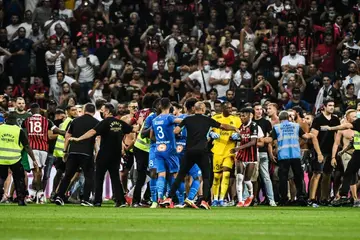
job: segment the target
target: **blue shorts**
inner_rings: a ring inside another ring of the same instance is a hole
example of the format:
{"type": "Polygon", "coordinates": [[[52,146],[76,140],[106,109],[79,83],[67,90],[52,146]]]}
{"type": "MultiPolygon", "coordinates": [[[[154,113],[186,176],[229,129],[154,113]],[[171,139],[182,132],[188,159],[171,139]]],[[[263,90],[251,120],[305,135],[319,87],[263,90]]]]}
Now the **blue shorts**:
{"type": "Polygon", "coordinates": [[[196,163],[190,170],[188,174],[189,175],[194,179],[198,178],[198,177],[202,176],[202,173],[200,169],[196,163]]]}
{"type": "Polygon", "coordinates": [[[156,152],[155,156],[156,158],[156,167],[158,173],[163,172],[176,173],[179,171],[180,165],[178,156],[174,154],[167,152],[156,152]]]}
{"type": "Polygon", "coordinates": [[[149,153],[149,157],[148,168],[151,169],[157,169],[156,160],[155,153],[156,147],[154,146],[155,147],[150,147],[149,153]]]}

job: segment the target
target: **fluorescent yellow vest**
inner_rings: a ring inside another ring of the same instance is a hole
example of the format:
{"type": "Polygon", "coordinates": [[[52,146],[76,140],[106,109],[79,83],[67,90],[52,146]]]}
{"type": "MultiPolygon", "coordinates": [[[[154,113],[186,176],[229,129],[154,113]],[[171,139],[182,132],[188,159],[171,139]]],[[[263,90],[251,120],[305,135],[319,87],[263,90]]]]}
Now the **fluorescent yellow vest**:
{"type": "Polygon", "coordinates": [[[3,124],[4,125],[0,125],[0,165],[12,165],[19,161],[21,158],[21,152],[23,148],[23,147],[19,141],[21,128],[15,125],[11,125],[3,124]]]}
{"type": "MultiPolygon", "coordinates": [[[[55,146],[53,155],[56,157],[62,158],[64,155],[64,146],[65,140],[64,136],[58,135],[55,146]]],[[[72,119],[68,117],[64,120],[64,122],[60,125],[60,129],[64,131],[65,131],[70,123],[71,123],[72,119]]]]}
{"type": "Polygon", "coordinates": [[[139,149],[143,151],[148,152],[150,151],[150,139],[148,138],[143,138],[141,137],[141,133],[144,127],[145,123],[146,122],[144,122],[140,130],[140,132],[137,136],[136,142],[135,142],[134,146],[139,149]]]}
{"type": "Polygon", "coordinates": [[[358,131],[354,131],[354,141],[353,145],[355,150],[360,150],[360,133],[358,131]]]}

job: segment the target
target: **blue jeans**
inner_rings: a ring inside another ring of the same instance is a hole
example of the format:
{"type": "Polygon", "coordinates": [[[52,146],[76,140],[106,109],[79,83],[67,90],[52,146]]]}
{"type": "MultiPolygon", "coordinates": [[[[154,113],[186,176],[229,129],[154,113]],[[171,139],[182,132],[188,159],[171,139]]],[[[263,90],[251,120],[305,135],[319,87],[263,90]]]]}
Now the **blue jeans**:
{"type": "Polygon", "coordinates": [[[90,89],[91,91],[93,84],[93,82],[87,82],[83,83],[80,83],[80,92],[79,101],[81,104],[85,104],[85,103],[89,102],[89,100],[88,93],[90,89]]]}
{"type": "Polygon", "coordinates": [[[261,177],[264,182],[266,191],[266,194],[269,200],[274,200],[274,196],[272,183],[270,178],[269,169],[269,158],[267,152],[260,152],[259,155],[260,160],[259,162],[260,164],[259,169],[259,173],[261,177]]]}

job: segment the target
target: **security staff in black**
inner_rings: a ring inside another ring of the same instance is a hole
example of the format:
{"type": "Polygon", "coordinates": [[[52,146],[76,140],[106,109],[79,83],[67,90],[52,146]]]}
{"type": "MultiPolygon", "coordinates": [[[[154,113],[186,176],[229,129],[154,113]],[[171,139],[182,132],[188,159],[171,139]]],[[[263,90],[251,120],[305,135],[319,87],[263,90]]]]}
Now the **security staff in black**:
{"type": "Polygon", "coordinates": [[[102,113],[104,120],[98,124],[79,138],[71,138],[68,140],[73,141],[80,142],[95,136],[101,136],[101,140],[100,149],[97,156],[96,161],[95,188],[95,193],[94,206],[100,207],[102,202],[103,186],[104,178],[106,171],[109,171],[114,197],[115,195],[115,207],[125,207],[126,205],[123,190],[120,179],[119,170],[121,161],[122,145],[122,141],[125,134],[129,134],[133,131],[133,127],[123,121],[119,120],[114,117],[116,112],[112,104],[108,103],[104,105],[104,110],[102,113]]]}
{"type": "Polygon", "coordinates": [[[0,192],[0,197],[2,199],[4,182],[8,175],[9,167],[12,172],[13,177],[18,199],[18,206],[24,206],[26,205],[24,201],[26,191],[24,169],[21,163],[21,153],[23,149],[28,153],[32,160],[35,168],[37,168],[36,160],[25,133],[21,128],[17,126],[16,117],[15,113],[10,113],[6,120],[5,124],[0,125],[0,192]]]}
{"type": "Polygon", "coordinates": [[[85,183],[83,195],[81,201],[81,206],[93,206],[89,201],[90,194],[93,184],[94,162],[93,157],[95,140],[95,136],[80,142],[73,142],[69,143],[68,139],[72,137],[79,137],[95,127],[100,122],[93,117],[95,113],[95,105],[89,103],[84,106],[84,115],[72,121],[65,137],[64,150],[65,154],[64,159],[66,162],[66,167],[65,174],[59,186],[55,203],[58,205],[64,205],[64,201],[63,201],[65,193],[74,175],[81,166],[85,179],[85,183]]]}

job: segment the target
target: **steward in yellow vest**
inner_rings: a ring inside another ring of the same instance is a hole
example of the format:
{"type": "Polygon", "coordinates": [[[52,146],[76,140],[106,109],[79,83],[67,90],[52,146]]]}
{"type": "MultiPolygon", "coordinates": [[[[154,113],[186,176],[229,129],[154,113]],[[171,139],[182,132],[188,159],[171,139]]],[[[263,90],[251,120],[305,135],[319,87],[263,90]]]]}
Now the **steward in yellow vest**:
{"type": "Polygon", "coordinates": [[[11,169],[16,188],[18,199],[18,204],[22,206],[26,205],[24,201],[26,188],[25,184],[25,180],[24,169],[20,161],[21,159],[21,151],[24,149],[29,155],[33,161],[34,166],[37,168],[36,160],[25,133],[21,128],[16,125],[16,116],[14,113],[10,113],[7,119],[5,124],[0,125],[0,191],[0,199],[3,194],[3,184],[7,177],[9,168],[11,169]]]}

